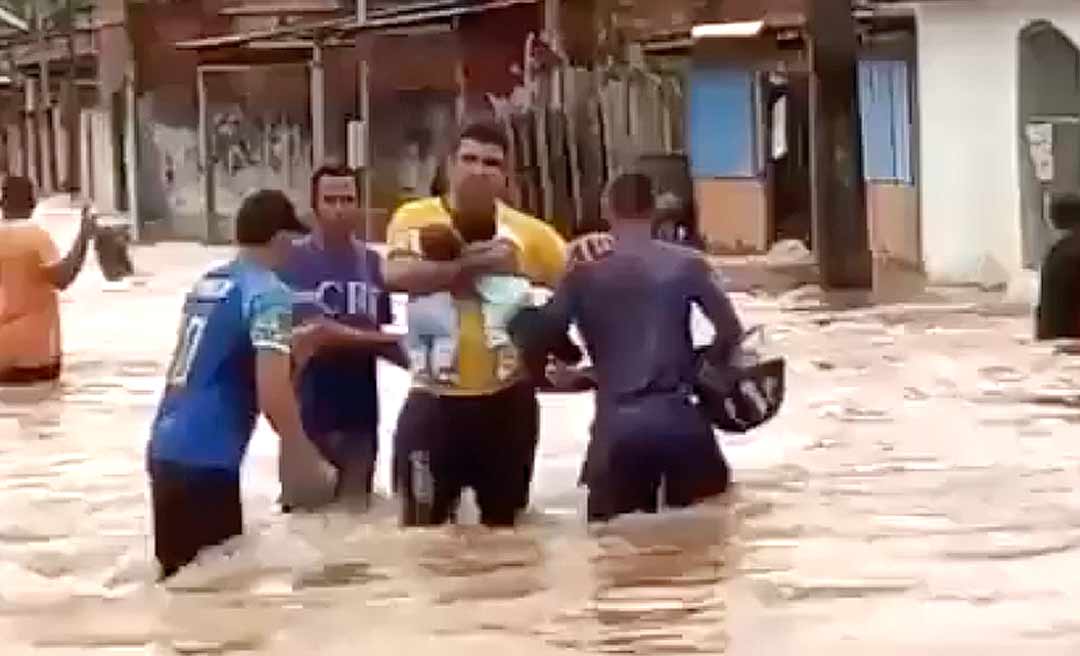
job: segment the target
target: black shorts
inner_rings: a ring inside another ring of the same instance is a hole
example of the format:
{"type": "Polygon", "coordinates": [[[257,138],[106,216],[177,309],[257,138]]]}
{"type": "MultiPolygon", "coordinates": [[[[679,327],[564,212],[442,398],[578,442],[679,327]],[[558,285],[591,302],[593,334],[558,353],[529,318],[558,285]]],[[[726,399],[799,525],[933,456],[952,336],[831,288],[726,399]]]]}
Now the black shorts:
{"type": "Polygon", "coordinates": [[[677,407],[673,401],[658,400],[647,404],[637,417],[628,415],[619,420],[606,422],[599,410],[581,480],[589,489],[587,512],[589,521],[606,521],[618,515],[636,512],[657,513],[662,496],[664,505],[670,507],[685,507],[725,492],[730,482],[730,470],[710,425],[691,408],[692,412],[677,407]]]}
{"type": "Polygon", "coordinates": [[[7,385],[29,385],[47,382],[53,382],[59,379],[61,372],[61,365],[59,361],[39,367],[16,367],[0,370],[0,384],[7,385]]]}
{"type": "Polygon", "coordinates": [[[161,567],[161,579],[167,578],[192,561],[203,548],[220,544],[242,533],[243,528],[239,473],[231,470],[193,467],[173,463],[151,460],[148,465],[151,484],[155,546],[155,555],[161,567]]]}
{"type": "Polygon", "coordinates": [[[532,384],[523,383],[491,395],[470,397],[437,396],[423,391],[411,391],[400,414],[394,441],[393,487],[402,503],[402,524],[406,526],[439,525],[454,518],[463,488],[471,487],[475,492],[482,523],[489,526],[513,526],[519,511],[527,507],[539,431],[539,407],[532,384]]]}

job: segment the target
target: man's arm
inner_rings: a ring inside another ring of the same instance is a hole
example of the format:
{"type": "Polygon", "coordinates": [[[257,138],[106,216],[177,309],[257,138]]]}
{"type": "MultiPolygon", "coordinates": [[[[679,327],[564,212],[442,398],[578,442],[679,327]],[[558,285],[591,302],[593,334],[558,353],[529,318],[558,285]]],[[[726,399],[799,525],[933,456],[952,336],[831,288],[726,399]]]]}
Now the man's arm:
{"type": "Polygon", "coordinates": [[[561,282],[550,299],[544,306],[530,310],[523,310],[511,321],[508,327],[516,344],[527,353],[549,352],[566,338],[571,323],[577,315],[578,276],[571,272],[561,282]]]}
{"type": "Polygon", "coordinates": [[[299,361],[304,362],[320,349],[332,349],[336,348],[366,350],[403,368],[408,368],[409,364],[408,356],[400,343],[400,336],[381,332],[376,329],[355,328],[329,319],[320,317],[306,323],[293,331],[292,344],[299,361]]]}
{"type": "Polygon", "coordinates": [[[296,506],[318,506],[329,502],[333,497],[336,486],[337,471],[321,454],[305,434],[292,380],[292,366],[290,336],[291,310],[289,295],[282,290],[280,294],[269,294],[255,299],[250,328],[251,341],[256,351],[256,388],[259,407],[282,441],[279,459],[283,501],[296,506]]]}
{"type": "Polygon", "coordinates": [[[286,293],[279,289],[257,296],[252,302],[249,331],[252,344],[256,352],[256,373],[257,395],[259,406],[277,433],[284,439],[300,439],[305,437],[292,384],[292,359],[293,351],[291,330],[292,318],[291,302],[286,293]]]}
{"type": "Polygon", "coordinates": [[[742,325],[731,301],[724,289],[719,272],[704,258],[694,258],[688,272],[691,299],[697,303],[714,328],[715,336],[709,350],[721,350],[727,354],[737,346],[744,332],[742,325]]]}
{"type": "Polygon", "coordinates": [[[266,416],[271,426],[282,439],[299,440],[306,439],[291,379],[292,363],[288,352],[265,349],[259,349],[256,358],[256,382],[259,407],[266,416]]]}
{"type": "Polygon", "coordinates": [[[461,286],[463,282],[479,275],[517,272],[517,253],[513,245],[500,239],[489,242],[471,244],[466,253],[460,259],[449,261],[428,261],[413,253],[399,251],[391,253],[386,265],[386,285],[389,290],[420,295],[453,290],[461,286]]]}
{"type": "Polygon", "coordinates": [[[69,252],[61,260],[43,265],[43,272],[49,282],[57,289],[62,291],[68,288],[74,281],[84,265],[90,241],[94,234],[96,227],[95,222],[88,208],[83,208],[79,232],[69,252]]]}
{"type": "Polygon", "coordinates": [[[392,291],[421,295],[458,289],[479,274],[516,272],[518,255],[511,242],[500,239],[485,242],[470,244],[463,256],[449,261],[434,261],[425,259],[421,242],[421,236],[424,225],[410,221],[400,216],[394,216],[387,229],[387,240],[389,251],[384,273],[386,288],[392,291]]]}

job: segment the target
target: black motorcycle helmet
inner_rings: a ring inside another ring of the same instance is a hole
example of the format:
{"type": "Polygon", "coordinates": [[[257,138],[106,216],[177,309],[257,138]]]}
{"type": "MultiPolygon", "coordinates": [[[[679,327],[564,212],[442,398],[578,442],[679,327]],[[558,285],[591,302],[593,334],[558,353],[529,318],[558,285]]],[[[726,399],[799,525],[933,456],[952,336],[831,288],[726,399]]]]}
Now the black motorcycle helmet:
{"type": "Polygon", "coordinates": [[[733,354],[731,348],[721,352],[714,349],[705,349],[699,352],[695,389],[701,410],[714,426],[728,433],[745,433],[766,423],[775,417],[783,403],[786,391],[785,360],[781,357],[754,361],[749,364],[737,361],[736,354],[741,352],[741,344],[757,329],[752,329],[743,335],[733,354]]]}

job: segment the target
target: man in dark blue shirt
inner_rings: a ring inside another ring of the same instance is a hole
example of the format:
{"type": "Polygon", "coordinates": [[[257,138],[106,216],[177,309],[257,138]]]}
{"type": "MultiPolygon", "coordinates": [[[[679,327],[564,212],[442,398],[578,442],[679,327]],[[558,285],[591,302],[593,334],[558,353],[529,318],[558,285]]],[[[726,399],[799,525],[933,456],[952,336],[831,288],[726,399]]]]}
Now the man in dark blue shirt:
{"type": "Polygon", "coordinates": [[[336,473],[331,465],[322,460],[304,433],[291,384],[292,354],[290,292],[272,271],[279,265],[291,239],[287,233],[303,230],[288,199],[278,191],[260,191],[245,199],[237,215],[237,241],[241,249],[234,260],[203,275],[186,297],[176,347],[166,375],[166,387],[154,420],[147,455],[153,501],[155,552],[164,579],[192,560],[202,548],[221,543],[242,532],[239,471],[260,410],[282,438],[281,455],[303,463],[307,490],[293,489],[294,501],[302,506],[325,503],[324,494],[334,489],[336,473]]]}
{"type": "Polygon", "coordinates": [[[391,322],[390,300],[383,283],[381,257],[355,236],[361,222],[357,175],[346,168],[322,167],[313,174],[311,190],[316,222],[312,234],[295,243],[288,259],[278,273],[293,290],[294,322],[314,353],[301,371],[297,383],[305,431],[341,472],[339,499],[363,509],[367,506],[373,483],[379,415],[375,357],[384,356],[405,367],[408,361],[395,336],[381,332],[380,327],[391,322]]]}
{"type": "Polygon", "coordinates": [[[691,335],[690,321],[693,304],[701,308],[716,330],[715,347],[732,349],[742,334],[741,324],[711,265],[698,252],[651,238],[655,199],[651,179],[640,174],[624,174],[613,181],[605,195],[604,208],[612,227],[612,252],[593,262],[574,266],[537,318],[548,338],[564,333],[572,321],[577,324],[592,359],[597,386],[596,417],[582,479],[589,489],[588,513],[590,521],[602,521],[627,512],[656,512],[661,485],[667,506],[686,506],[725,491],[729,481],[729,470],[710,425],[693,398],[697,359],[691,335]]]}

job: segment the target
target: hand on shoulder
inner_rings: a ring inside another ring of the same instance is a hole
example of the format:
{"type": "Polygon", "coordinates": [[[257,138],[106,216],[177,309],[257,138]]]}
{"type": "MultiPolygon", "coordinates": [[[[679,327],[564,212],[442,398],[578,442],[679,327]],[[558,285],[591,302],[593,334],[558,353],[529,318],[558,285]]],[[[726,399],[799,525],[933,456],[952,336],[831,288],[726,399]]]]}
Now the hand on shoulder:
{"type": "Polygon", "coordinates": [[[573,240],[568,247],[568,264],[570,268],[586,264],[602,259],[611,253],[614,247],[614,239],[609,233],[593,232],[581,236],[573,240]]]}

